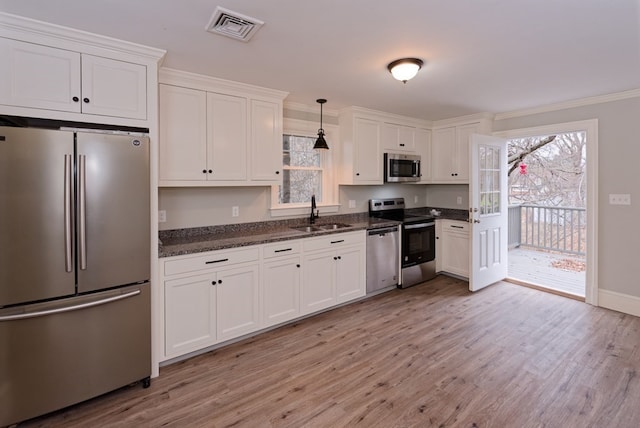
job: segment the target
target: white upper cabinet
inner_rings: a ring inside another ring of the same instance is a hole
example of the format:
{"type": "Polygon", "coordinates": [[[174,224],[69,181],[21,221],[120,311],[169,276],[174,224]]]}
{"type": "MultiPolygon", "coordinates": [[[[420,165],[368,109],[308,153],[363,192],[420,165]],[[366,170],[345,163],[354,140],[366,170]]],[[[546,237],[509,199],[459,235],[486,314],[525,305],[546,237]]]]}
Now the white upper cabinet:
{"type": "Polygon", "coordinates": [[[247,98],[215,93],[207,93],[207,124],[206,128],[207,140],[207,180],[246,180],[247,176],[247,98]]]}
{"type": "Polygon", "coordinates": [[[282,105],[279,103],[260,100],[251,100],[251,108],[250,112],[251,122],[251,179],[255,181],[281,182],[282,158],[282,105]]]}
{"type": "Polygon", "coordinates": [[[464,117],[455,121],[447,120],[436,123],[432,132],[431,151],[431,183],[469,184],[469,157],[470,137],[472,133],[487,134],[491,132],[492,116],[483,114],[464,117]]]}
{"type": "Polygon", "coordinates": [[[414,127],[400,125],[389,123],[382,123],[382,146],[385,152],[409,152],[414,153],[416,150],[416,143],[415,141],[417,129],[414,127]]]}
{"type": "Polygon", "coordinates": [[[7,39],[0,38],[0,87],[0,103],[8,105],[75,112],[80,112],[80,53],[7,39]]]}
{"type": "Polygon", "coordinates": [[[427,183],[431,182],[432,169],[431,166],[431,131],[427,129],[418,128],[415,132],[416,153],[421,156],[421,172],[420,183],[427,183]]]}
{"type": "Polygon", "coordinates": [[[356,115],[352,109],[346,109],[341,112],[339,118],[342,155],[340,169],[340,184],[382,184],[383,180],[382,171],[382,154],[380,142],[381,134],[381,122],[362,115],[356,115]]]}
{"type": "Polygon", "coordinates": [[[175,70],[163,69],[160,75],[160,186],[241,186],[277,184],[282,181],[282,101],[286,95],[282,92],[269,90],[175,70]]]}
{"type": "Polygon", "coordinates": [[[82,66],[82,113],[110,116],[118,116],[136,119],[147,119],[146,88],[146,66],[83,54],[81,62],[82,66]]]}
{"type": "Polygon", "coordinates": [[[0,38],[0,54],[3,59],[0,65],[0,104],[29,108],[145,120],[147,116],[147,66],[45,46],[8,39],[0,38]]]}
{"type": "Polygon", "coordinates": [[[166,85],[160,85],[159,92],[160,106],[159,115],[160,135],[162,140],[159,157],[160,161],[159,172],[160,180],[180,181],[187,180],[201,180],[206,179],[207,170],[206,93],[191,89],[166,85]]]}
{"type": "MultiPolygon", "coordinates": [[[[357,107],[349,107],[341,111],[339,116],[340,130],[340,137],[342,141],[342,152],[340,168],[340,184],[383,184],[383,153],[398,153],[427,155],[430,150],[430,135],[428,130],[430,122],[357,107]]],[[[428,158],[424,158],[423,163],[428,162],[428,158]]]]}

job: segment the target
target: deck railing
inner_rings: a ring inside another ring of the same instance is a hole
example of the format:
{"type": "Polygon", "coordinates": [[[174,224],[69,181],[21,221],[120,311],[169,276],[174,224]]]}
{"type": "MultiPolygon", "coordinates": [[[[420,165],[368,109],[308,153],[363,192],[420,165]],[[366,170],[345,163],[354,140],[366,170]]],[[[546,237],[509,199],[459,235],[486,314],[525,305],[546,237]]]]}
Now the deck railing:
{"type": "Polygon", "coordinates": [[[579,255],[586,255],[586,209],[582,208],[538,206],[539,205],[511,205],[508,210],[509,222],[509,248],[524,246],[579,255]]]}

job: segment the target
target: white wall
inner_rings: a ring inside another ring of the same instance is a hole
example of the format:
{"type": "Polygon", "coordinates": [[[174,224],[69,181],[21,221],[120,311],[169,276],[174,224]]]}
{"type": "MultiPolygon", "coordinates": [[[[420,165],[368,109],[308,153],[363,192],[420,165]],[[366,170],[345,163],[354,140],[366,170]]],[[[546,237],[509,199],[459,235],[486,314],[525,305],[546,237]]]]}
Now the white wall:
{"type": "MultiPolygon", "coordinates": [[[[159,209],[166,211],[167,222],[159,224],[160,230],[264,221],[273,220],[269,213],[271,192],[270,187],[224,187],[202,188],[161,188],[159,192],[159,209]],[[232,206],[239,206],[239,217],[232,217],[232,206]]],[[[423,185],[399,184],[387,184],[378,186],[339,186],[339,200],[340,206],[338,214],[348,214],[368,211],[368,200],[376,198],[404,197],[408,208],[427,206],[427,186],[423,185]],[[350,199],[356,201],[356,207],[352,209],[348,208],[350,199]],[[415,197],[419,198],[415,203],[415,197]]]]}
{"type": "Polygon", "coordinates": [[[512,130],[581,120],[598,119],[598,236],[597,240],[598,256],[598,286],[600,290],[607,290],[627,296],[640,297],[640,263],[637,257],[640,244],[640,199],[638,169],[638,161],[640,157],[640,98],[636,97],[609,102],[503,119],[494,122],[494,131],[512,130]],[[609,205],[607,196],[611,193],[631,193],[632,206],[609,205]]]}

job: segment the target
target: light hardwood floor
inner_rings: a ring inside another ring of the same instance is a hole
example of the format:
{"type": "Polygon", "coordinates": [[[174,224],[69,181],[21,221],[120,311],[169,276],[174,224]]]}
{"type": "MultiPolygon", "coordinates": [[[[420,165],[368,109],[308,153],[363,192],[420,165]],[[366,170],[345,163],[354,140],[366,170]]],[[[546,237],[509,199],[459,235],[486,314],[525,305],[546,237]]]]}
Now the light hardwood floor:
{"type": "Polygon", "coordinates": [[[594,307],[581,302],[508,283],[499,283],[474,294],[468,292],[466,283],[440,275],[436,280],[404,290],[396,290],[315,316],[244,341],[161,369],[160,375],[146,391],[138,384],[29,422],[23,426],[106,427],[338,427],[639,427],[640,419],[640,318],[594,307]]]}

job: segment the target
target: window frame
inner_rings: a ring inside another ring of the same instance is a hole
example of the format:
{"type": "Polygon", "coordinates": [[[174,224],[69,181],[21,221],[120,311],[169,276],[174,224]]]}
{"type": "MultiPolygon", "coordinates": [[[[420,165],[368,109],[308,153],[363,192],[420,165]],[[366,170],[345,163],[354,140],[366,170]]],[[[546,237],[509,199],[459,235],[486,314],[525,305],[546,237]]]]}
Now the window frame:
{"type": "MultiPolygon", "coordinates": [[[[320,214],[327,213],[335,213],[339,211],[339,205],[337,201],[336,181],[335,177],[336,175],[334,166],[335,162],[334,158],[339,151],[338,126],[334,125],[323,125],[325,136],[329,146],[329,150],[322,150],[320,154],[322,175],[322,202],[317,204],[320,214]]],[[[270,211],[272,217],[290,216],[299,215],[306,215],[310,213],[310,201],[306,203],[295,203],[279,204],[279,185],[271,185],[271,203],[270,211]]],[[[292,135],[304,137],[317,138],[319,124],[314,122],[285,118],[283,122],[283,135],[292,135]]]]}

